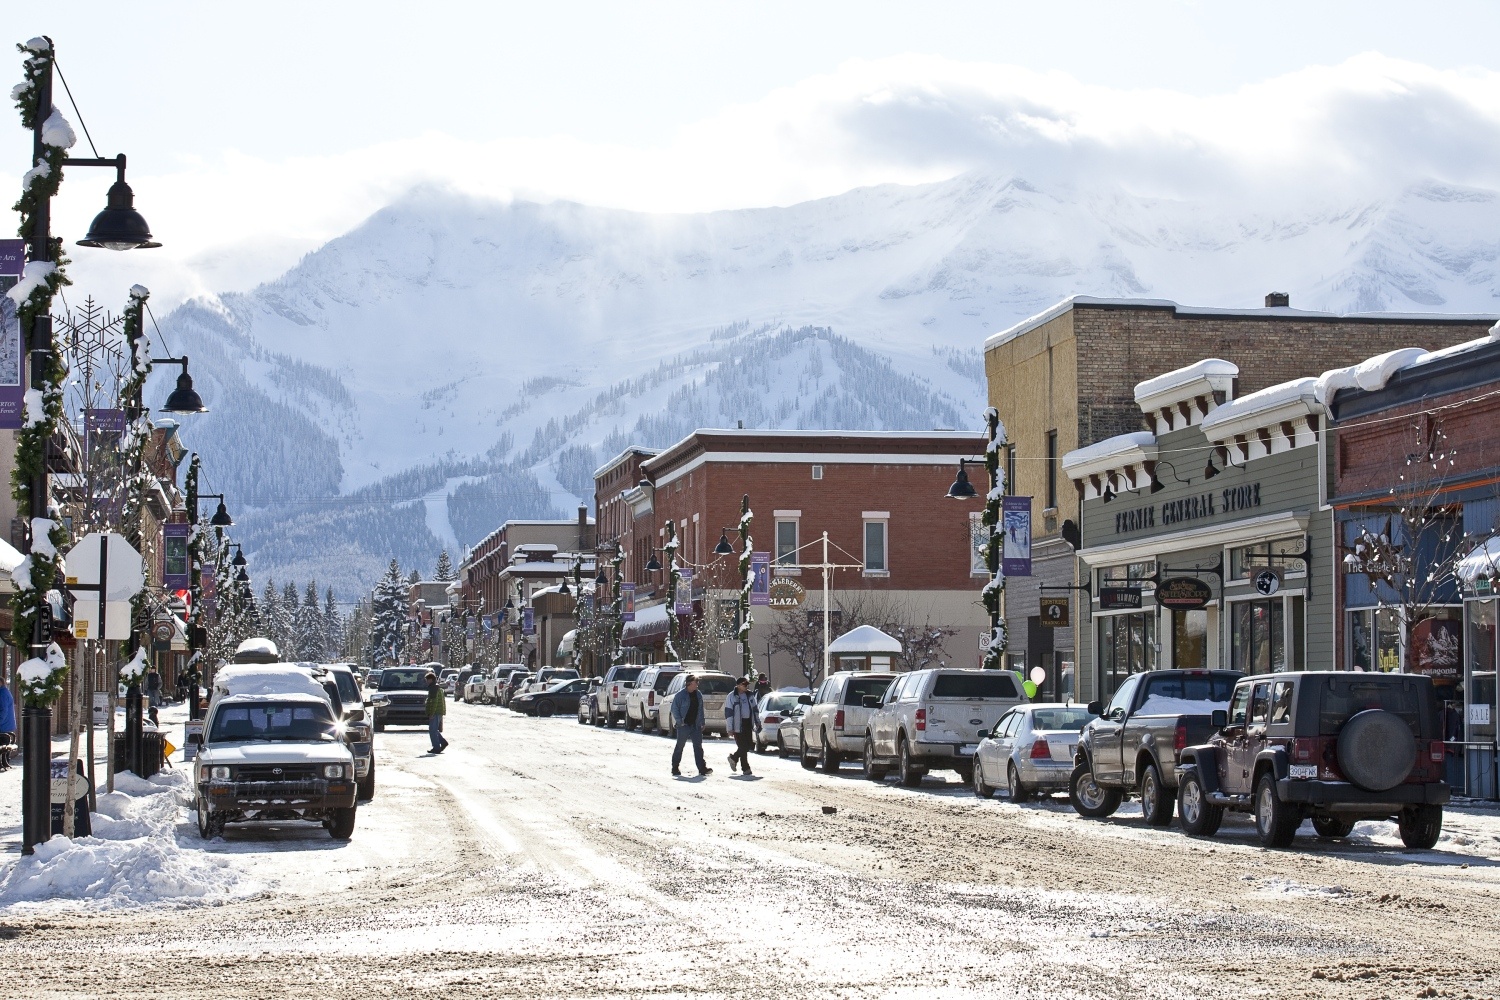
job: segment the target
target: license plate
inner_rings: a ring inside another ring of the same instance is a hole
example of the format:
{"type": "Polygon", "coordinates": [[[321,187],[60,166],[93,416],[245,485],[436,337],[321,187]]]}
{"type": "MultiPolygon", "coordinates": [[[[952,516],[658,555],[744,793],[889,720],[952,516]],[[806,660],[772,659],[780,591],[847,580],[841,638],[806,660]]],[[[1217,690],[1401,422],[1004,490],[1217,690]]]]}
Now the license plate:
{"type": "Polygon", "coordinates": [[[1292,779],[1315,779],[1317,776],[1317,765],[1300,765],[1294,764],[1289,766],[1289,777],[1292,779]]]}
{"type": "Polygon", "coordinates": [[[978,748],[978,744],[969,744],[961,746],[961,753],[968,755],[971,755],[977,752],[978,748]]]}

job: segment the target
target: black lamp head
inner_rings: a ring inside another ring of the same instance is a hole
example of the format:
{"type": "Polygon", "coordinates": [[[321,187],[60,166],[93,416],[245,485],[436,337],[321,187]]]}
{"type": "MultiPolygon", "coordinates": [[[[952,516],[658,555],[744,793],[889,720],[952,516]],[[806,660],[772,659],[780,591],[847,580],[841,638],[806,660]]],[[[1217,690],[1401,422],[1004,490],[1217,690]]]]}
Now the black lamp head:
{"type": "Polygon", "coordinates": [[[243,566],[237,571],[236,580],[244,583],[248,583],[249,577],[246,570],[243,566]]]}
{"type": "Polygon", "coordinates": [[[594,581],[597,586],[602,588],[608,585],[608,580],[602,568],[598,572],[598,573],[594,581]]]}
{"type": "Polygon", "coordinates": [[[234,566],[239,567],[243,567],[247,565],[247,561],[243,553],[242,547],[236,543],[236,554],[231,561],[234,566]]]}
{"type": "Polygon", "coordinates": [[[1107,503],[1112,502],[1116,495],[1116,494],[1111,485],[1106,485],[1106,486],[1102,494],[1102,502],[1107,503]]]}
{"type": "Polygon", "coordinates": [[[946,495],[948,498],[959,499],[973,499],[977,494],[967,475],[965,460],[961,460],[959,469],[955,481],[950,487],[946,495]]]}
{"type": "Polygon", "coordinates": [[[234,523],[226,508],[224,501],[220,500],[216,510],[210,519],[211,526],[232,526],[234,523]]]}
{"type": "Polygon", "coordinates": [[[133,191],[121,176],[108,191],[107,207],[94,218],[86,237],[77,244],[85,247],[124,250],[142,248],[159,248],[161,244],[152,240],[152,235],[145,220],[133,207],[133,191]]]}
{"type": "Polygon", "coordinates": [[[564,578],[561,583],[558,593],[562,596],[571,596],[571,591],[568,585],[566,578],[564,578]]]}
{"type": "Polygon", "coordinates": [[[187,370],[187,357],[181,359],[182,371],[177,380],[176,387],[161,408],[162,412],[175,413],[200,413],[209,411],[194,388],[192,379],[187,370]]]}
{"type": "Polygon", "coordinates": [[[1214,464],[1212,456],[1210,456],[1204,471],[1204,475],[1206,479],[1215,477],[1221,472],[1214,464]]]}
{"type": "Polygon", "coordinates": [[[1163,483],[1154,474],[1150,480],[1149,493],[1153,495],[1160,492],[1165,488],[1163,483]]]}
{"type": "Polygon", "coordinates": [[[507,614],[515,609],[514,601],[508,597],[502,609],[507,614]]]}
{"type": "Polygon", "coordinates": [[[727,537],[727,529],[721,532],[721,538],[713,550],[716,555],[731,555],[735,552],[727,537]]]}
{"type": "Polygon", "coordinates": [[[648,561],[645,565],[646,571],[655,572],[661,570],[662,565],[653,551],[648,561]]]}

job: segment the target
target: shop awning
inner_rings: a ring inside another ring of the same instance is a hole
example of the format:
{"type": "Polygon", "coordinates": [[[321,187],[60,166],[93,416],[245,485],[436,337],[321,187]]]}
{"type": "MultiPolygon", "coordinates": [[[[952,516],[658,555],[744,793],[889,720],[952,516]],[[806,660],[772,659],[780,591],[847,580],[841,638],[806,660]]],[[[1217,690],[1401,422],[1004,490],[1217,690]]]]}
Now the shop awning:
{"type": "Polygon", "coordinates": [[[828,652],[833,655],[886,655],[901,654],[902,646],[900,641],[870,625],[861,625],[829,643],[828,652]]]}
{"type": "Polygon", "coordinates": [[[571,630],[564,634],[558,644],[557,651],[557,657],[569,657],[573,652],[576,644],[577,636],[577,630],[571,630]]]}
{"type": "Polygon", "coordinates": [[[1467,587],[1471,588],[1481,581],[1493,581],[1500,576],[1500,538],[1492,538],[1466,555],[1455,567],[1455,576],[1467,587]]]}
{"type": "Polygon", "coordinates": [[[635,646],[650,645],[668,633],[668,623],[667,604],[662,604],[637,610],[635,620],[624,624],[621,640],[623,645],[635,646]]]}

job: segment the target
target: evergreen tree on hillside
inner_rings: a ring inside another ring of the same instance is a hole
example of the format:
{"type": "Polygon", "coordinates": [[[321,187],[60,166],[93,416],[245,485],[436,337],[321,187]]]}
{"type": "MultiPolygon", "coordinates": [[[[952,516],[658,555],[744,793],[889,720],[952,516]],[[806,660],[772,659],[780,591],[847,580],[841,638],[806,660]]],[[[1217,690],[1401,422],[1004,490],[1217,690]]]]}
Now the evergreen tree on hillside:
{"type": "Polygon", "coordinates": [[[418,570],[413,569],[406,580],[410,584],[414,584],[421,581],[421,576],[418,570]]]}
{"type": "Polygon", "coordinates": [[[370,648],[371,626],[371,605],[368,599],[362,598],[357,600],[349,615],[340,625],[342,632],[342,656],[353,663],[372,663],[370,648]]]}
{"type": "Polygon", "coordinates": [[[274,580],[268,579],[259,607],[261,634],[275,643],[283,659],[293,658],[290,649],[290,621],[282,600],[281,592],[277,590],[274,580]]]}
{"type": "Polygon", "coordinates": [[[310,581],[295,616],[294,632],[300,659],[316,662],[329,662],[330,654],[325,647],[325,632],[323,614],[320,608],[316,582],[310,581]]]}
{"type": "Polygon", "coordinates": [[[434,580],[442,581],[451,581],[457,578],[448,552],[445,547],[440,553],[436,563],[434,580]]]}
{"type": "Polygon", "coordinates": [[[306,659],[300,646],[297,628],[297,618],[300,607],[300,600],[297,588],[294,582],[288,581],[284,586],[281,593],[281,626],[286,641],[280,645],[283,660],[290,661],[306,659]]]}
{"type": "Polygon", "coordinates": [[[332,587],[326,589],[324,608],[322,614],[323,643],[326,656],[331,660],[347,658],[349,654],[345,648],[344,621],[340,615],[332,587]]]}
{"type": "Polygon", "coordinates": [[[371,612],[370,662],[373,667],[385,663],[398,663],[406,641],[407,587],[403,580],[397,561],[393,558],[385,575],[375,589],[371,612]]]}

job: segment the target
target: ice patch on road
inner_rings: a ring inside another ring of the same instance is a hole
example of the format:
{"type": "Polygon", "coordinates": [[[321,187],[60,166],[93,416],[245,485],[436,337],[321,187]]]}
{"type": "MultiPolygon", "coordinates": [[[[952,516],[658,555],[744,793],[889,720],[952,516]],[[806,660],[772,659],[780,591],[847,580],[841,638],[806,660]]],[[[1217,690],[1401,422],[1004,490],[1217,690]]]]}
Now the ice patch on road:
{"type": "Polygon", "coordinates": [[[1278,896],[1293,896],[1315,898],[1340,898],[1350,895],[1349,890],[1340,885],[1320,886],[1307,885],[1295,881],[1278,878],[1256,879],[1252,876],[1246,876],[1251,880],[1257,882],[1257,893],[1261,895],[1278,896]]]}
{"type": "Polygon", "coordinates": [[[167,903],[219,903],[255,894],[261,887],[238,874],[223,860],[178,844],[181,808],[178,795],[186,795],[190,783],[184,771],[168,771],[146,780],[127,773],[116,776],[116,792],[99,794],[97,811],[91,816],[94,835],[70,840],[57,835],[37,847],[35,853],[0,869],[0,911],[30,910],[48,906],[71,908],[87,902],[90,909],[116,909],[167,903]]]}

